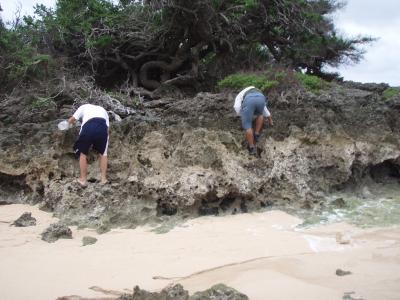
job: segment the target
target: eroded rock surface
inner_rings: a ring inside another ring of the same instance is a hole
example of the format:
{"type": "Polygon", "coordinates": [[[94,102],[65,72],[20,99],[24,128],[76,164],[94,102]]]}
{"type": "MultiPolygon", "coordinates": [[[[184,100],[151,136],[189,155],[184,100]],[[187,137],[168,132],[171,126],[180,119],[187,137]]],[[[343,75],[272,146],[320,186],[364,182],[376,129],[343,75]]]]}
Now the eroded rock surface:
{"type": "Polygon", "coordinates": [[[84,236],[82,239],[82,246],[85,246],[95,244],[97,241],[97,239],[93,237],[89,236],[84,236]]]}
{"type": "MultiPolygon", "coordinates": [[[[98,165],[94,155],[89,158],[89,185],[85,190],[73,183],[80,170],[72,152],[72,146],[80,128],[74,128],[65,132],[58,131],[56,125],[59,119],[64,118],[73,112],[73,100],[64,100],[52,108],[49,116],[27,114],[23,105],[18,114],[12,115],[15,110],[8,111],[17,122],[0,126],[0,179],[0,191],[9,203],[23,202],[40,203],[42,208],[53,212],[69,224],[97,227],[101,233],[111,226],[132,226],[169,220],[171,215],[183,218],[191,216],[228,214],[252,211],[266,207],[316,208],[325,205],[324,195],[338,189],[356,186],[362,180],[384,181],[400,179],[400,122],[398,117],[400,108],[400,95],[384,101],[382,94],[384,87],[377,85],[348,84],[343,86],[335,85],[317,95],[309,92],[290,93],[270,99],[270,109],[274,117],[275,127],[265,129],[258,145],[258,157],[248,157],[239,118],[234,115],[232,98],[224,94],[201,93],[193,97],[179,98],[164,98],[144,102],[141,107],[130,108],[130,103],[114,103],[109,109],[117,108],[122,118],[121,122],[114,121],[111,126],[109,154],[109,185],[100,186],[96,180],[98,176],[98,165]]],[[[104,96],[99,104],[104,105],[104,96]]]]}
{"type": "Polygon", "coordinates": [[[35,226],[36,224],[36,219],[33,217],[32,216],[30,212],[25,212],[16,220],[10,225],[12,225],[18,227],[22,227],[35,226]]]}
{"type": "Polygon", "coordinates": [[[218,284],[205,291],[201,292],[197,292],[192,296],[188,299],[193,300],[206,300],[210,299],[221,300],[248,300],[249,298],[245,295],[239,292],[234,289],[227,286],[223,284],[218,284]]]}
{"type": "Polygon", "coordinates": [[[182,285],[178,284],[171,287],[164,288],[161,292],[149,292],[145,290],[140,289],[139,286],[135,286],[133,294],[129,295],[130,294],[124,294],[116,300],[189,300],[189,292],[183,289],[182,285]]]}
{"type": "Polygon", "coordinates": [[[353,273],[350,271],[345,271],[341,269],[337,269],[335,273],[337,276],[343,276],[350,275],[353,273]]]}
{"type": "Polygon", "coordinates": [[[190,297],[188,291],[184,290],[180,284],[173,285],[175,286],[164,288],[160,293],[154,292],[150,292],[143,290],[136,286],[132,295],[123,295],[117,299],[120,300],[211,300],[209,299],[218,300],[248,300],[247,296],[223,284],[218,284],[213,286],[205,291],[197,292],[190,297]]]}
{"type": "Polygon", "coordinates": [[[59,239],[71,239],[72,237],[72,232],[70,228],[63,224],[59,223],[54,223],[56,224],[52,224],[42,232],[41,237],[42,235],[42,240],[47,241],[45,242],[51,243],[56,241],[59,239]]]}

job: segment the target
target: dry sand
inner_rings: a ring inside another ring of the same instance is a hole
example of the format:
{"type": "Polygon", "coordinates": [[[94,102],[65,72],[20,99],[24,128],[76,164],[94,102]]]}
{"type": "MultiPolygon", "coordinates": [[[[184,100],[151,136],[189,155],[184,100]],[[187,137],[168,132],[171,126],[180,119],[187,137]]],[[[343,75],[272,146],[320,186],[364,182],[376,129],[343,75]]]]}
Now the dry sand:
{"type": "Polygon", "coordinates": [[[110,297],[95,290],[99,288],[122,292],[132,290],[134,284],[149,290],[159,290],[171,283],[180,283],[192,293],[222,282],[248,295],[250,299],[341,299],[347,292],[355,299],[400,299],[400,227],[365,230],[343,223],[303,230],[294,228],[302,221],[281,211],[218,217],[204,217],[191,220],[165,234],[157,234],[147,227],[138,228],[134,230],[118,229],[99,236],[93,230],[78,230],[72,226],[73,239],[56,241],[50,244],[41,240],[40,234],[48,225],[58,221],[49,214],[27,205],[0,206],[0,299],[6,300],[19,299],[46,300],[68,295],[78,295],[86,297],[110,297]],[[29,211],[37,220],[37,226],[18,228],[9,225],[25,211],[29,211]],[[89,235],[98,238],[97,244],[82,247],[82,237],[89,235]],[[337,276],[335,272],[339,268],[353,273],[345,276],[337,276]]]}

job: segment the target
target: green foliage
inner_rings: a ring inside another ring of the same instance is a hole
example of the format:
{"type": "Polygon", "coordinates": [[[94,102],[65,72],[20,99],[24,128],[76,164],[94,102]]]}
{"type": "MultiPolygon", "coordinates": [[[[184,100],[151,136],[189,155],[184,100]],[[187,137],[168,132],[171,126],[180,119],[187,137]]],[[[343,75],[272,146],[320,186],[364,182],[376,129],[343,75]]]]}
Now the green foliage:
{"type": "Polygon", "coordinates": [[[283,71],[276,71],[278,72],[274,72],[273,76],[274,76],[276,80],[280,82],[284,80],[287,76],[287,73],[283,71]]]}
{"type": "Polygon", "coordinates": [[[113,14],[116,10],[110,1],[102,0],[57,0],[55,15],[58,23],[67,34],[74,34],[72,33],[87,35],[92,31],[92,28],[97,26],[103,21],[112,23],[113,14]]]}
{"type": "Polygon", "coordinates": [[[238,4],[244,5],[246,9],[251,9],[256,7],[258,3],[258,0],[236,0],[235,2],[238,4]]]}
{"type": "Polygon", "coordinates": [[[90,39],[89,38],[86,42],[86,48],[104,48],[112,44],[113,43],[113,39],[111,36],[107,35],[104,35],[102,36],[97,37],[90,39]]]}
{"type": "Polygon", "coordinates": [[[272,66],[271,64],[264,72],[265,76],[270,80],[274,80],[280,82],[278,83],[282,83],[287,80],[288,76],[292,73],[294,72],[289,69],[287,69],[281,68],[277,66],[272,66]]]}
{"type": "MultiPolygon", "coordinates": [[[[14,28],[6,29],[0,18],[0,88],[10,88],[21,81],[46,78],[57,56],[65,57],[103,83],[113,85],[127,80],[136,80],[145,87],[146,78],[141,70],[148,62],[161,62],[174,67],[148,68],[147,81],[157,81],[165,75],[194,74],[194,82],[198,83],[206,78],[220,78],[239,70],[264,71],[272,61],[296,70],[303,69],[309,74],[323,76],[322,68],[327,64],[336,65],[348,60],[357,62],[362,55],[356,46],[372,40],[368,38],[346,39],[337,34],[329,15],[341,6],[334,0],[287,0],[271,1],[249,0],[171,0],[167,1],[155,0],[140,1],[128,0],[113,1],[109,0],[57,0],[54,10],[41,5],[36,6],[34,16],[25,16],[14,28]]],[[[238,88],[252,84],[261,89],[271,89],[284,81],[287,74],[277,72],[267,76],[243,74],[224,79],[219,84],[238,88]]],[[[312,90],[319,90],[319,83],[316,79],[302,78],[298,79],[312,90]]]]}
{"type": "Polygon", "coordinates": [[[388,88],[383,92],[383,96],[384,100],[387,100],[399,94],[400,94],[400,87],[390,87],[388,88]]]}
{"type": "Polygon", "coordinates": [[[49,107],[50,105],[54,104],[53,98],[51,97],[37,97],[31,104],[32,108],[36,108],[37,109],[49,107]]]}
{"type": "Polygon", "coordinates": [[[248,86],[253,86],[263,91],[267,91],[279,84],[279,82],[275,80],[268,80],[265,75],[247,74],[233,74],[226,77],[222,80],[217,83],[220,88],[227,88],[225,87],[236,89],[242,89],[248,86]]]}
{"type": "Polygon", "coordinates": [[[313,92],[317,92],[320,90],[328,87],[328,83],[322,79],[316,76],[312,75],[305,74],[298,72],[296,75],[297,80],[302,83],[303,86],[307,89],[313,92]]]}
{"type": "MultiPolygon", "coordinates": [[[[243,9],[251,9],[256,8],[259,3],[259,0],[232,0],[232,5],[234,5],[238,11],[242,11],[243,13],[243,9]]],[[[211,4],[213,8],[218,9],[222,6],[227,4],[225,3],[228,1],[214,0],[210,0],[211,4]]]]}
{"type": "Polygon", "coordinates": [[[202,64],[206,66],[210,64],[215,63],[216,55],[215,53],[210,53],[208,54],[204,57],[202,58],[201,63],[202,64]]]}
{"type": "Polygon", "coordinates": [[[52,64],[52,60],[50,55],[38,53],[37,47],[32,44],[31,40],[25,38],[27,35],[27,28],[23,26],[11,29],[0,28],[0,55],[2,58],[0,67],[0,81],[1,89],[11,88],[20,82],[36,78],[37,79],[45,78],[48,74],[49,68],[52,64]]]}

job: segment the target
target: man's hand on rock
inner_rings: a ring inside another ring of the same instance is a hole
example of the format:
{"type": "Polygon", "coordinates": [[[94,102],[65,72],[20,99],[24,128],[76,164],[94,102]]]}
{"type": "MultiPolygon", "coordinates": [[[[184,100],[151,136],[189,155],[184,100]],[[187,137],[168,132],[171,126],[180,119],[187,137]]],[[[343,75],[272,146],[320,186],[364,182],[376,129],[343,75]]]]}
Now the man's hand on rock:
{"type": "Polygon", "coordinates": [[[267,118],[268,120],[268,122],[269,126],[273,127],[274,125],[273,121],[271,116],[267,118]]]}

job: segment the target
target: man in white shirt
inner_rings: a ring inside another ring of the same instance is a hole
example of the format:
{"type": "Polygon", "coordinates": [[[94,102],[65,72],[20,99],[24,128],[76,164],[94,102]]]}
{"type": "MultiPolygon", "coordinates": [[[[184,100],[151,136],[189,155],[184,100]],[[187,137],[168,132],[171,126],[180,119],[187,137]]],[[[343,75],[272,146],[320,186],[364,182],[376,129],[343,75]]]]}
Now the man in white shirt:
{"type": "Polygon", "coordinates": [[[241,117],[242,126],[245,131],[245,138],[247,142],[250,155],[256,155],[257,151],[255,145],[259,138],[264,122],[264,117],[267,119],[270,126],[273,126],[273,122],[271,114],[267,108],[267,99],[262,92],[257,89],[253,86],[251,86],[244,89],[236,96],[234,105],[234,109],[237,115],[241,117]],[[256,116],[254,132],[252,126],[253,116],[256,116]]]}
{"type": "Polygon", "coordinates": [[[107,155],[109,131],[109,117],[106,110],[100,106],[89,104],[84,104],[78,108],[76,112],[68,120],[68,124],[74,124],[77,120],[81,120],[82,124],[78,140],[75,143],[73,148],[76,155],[79,159],[80,171],[80,178],[76,180],[84,188],[87,184],[87,157],[90,147],[91,147],[99,153],[100,170],[101,178],[101,184],[107,183],[106,170],[107,172],[107,155]]]}

